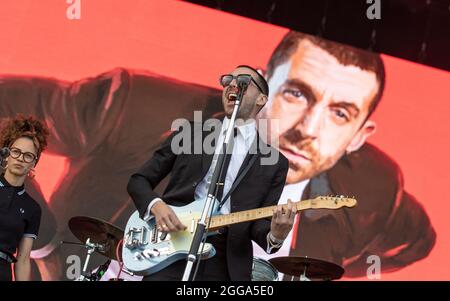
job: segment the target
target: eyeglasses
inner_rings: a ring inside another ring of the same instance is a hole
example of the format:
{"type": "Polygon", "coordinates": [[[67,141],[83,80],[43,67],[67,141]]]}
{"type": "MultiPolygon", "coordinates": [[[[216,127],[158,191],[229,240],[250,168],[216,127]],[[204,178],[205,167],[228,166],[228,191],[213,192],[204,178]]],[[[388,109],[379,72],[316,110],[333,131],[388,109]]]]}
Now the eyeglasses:
{"type": "Polygon", "coordinates": [[[14,159],[19,159],[22,154],[24,162],[29,163],[31,163],[37,159],[37,156],[34,154],[30,152],[23,152],[19,149],[14,147],[10,149],[10,156],[14,159]]]}
{"type": "Polygon", "coordinates": [[[252,81],[258,88],[261,92],[261,93],[265,94],[264,90],[261,87],[253,78],[250,74],[240,74],[236,76],[231,74],[225,74],[220,77],[220,84],[224,87],[226,87],[230,85],[234,78],[238,82],[243,82],[247,84],[247,85],[252,81]]]}

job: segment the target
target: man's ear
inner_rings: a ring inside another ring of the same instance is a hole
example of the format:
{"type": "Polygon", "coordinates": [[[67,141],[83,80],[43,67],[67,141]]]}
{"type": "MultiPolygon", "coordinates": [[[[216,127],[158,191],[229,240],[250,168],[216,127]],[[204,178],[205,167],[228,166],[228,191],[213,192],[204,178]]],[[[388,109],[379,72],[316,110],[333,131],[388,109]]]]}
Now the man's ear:
{"type": "Polygon", "coordinates": [[[267,103],[268,99],[268,97],[266,95],[262,94],[261,93],[256,102],[256,104],[261,107],[262,107],[267,103]]]}
{"type": "Polygon", "coordinates": [[[352,152],[356,151],[365,143],[368,138],[376,132],[376,124],[375,122],[371,120],[367,120],[363,125],[358,131],[349,144],[346,149],[346,153],[348,154],[352,152]]]}

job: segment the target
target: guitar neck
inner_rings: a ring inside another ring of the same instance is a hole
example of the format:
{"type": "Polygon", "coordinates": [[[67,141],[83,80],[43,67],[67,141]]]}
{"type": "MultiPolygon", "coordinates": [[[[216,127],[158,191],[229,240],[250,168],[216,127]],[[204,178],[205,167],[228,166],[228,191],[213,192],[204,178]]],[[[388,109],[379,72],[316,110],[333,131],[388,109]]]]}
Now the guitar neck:
{"type": "MultiPolygon", "coordinates": [[[[254,209],[237,212],[232,213],[224,215],[213,216],[210,224],[208,229],[213,231],[228,225],[246,222],[252,221],[265,218],[272,217],[274,211],[277,207],[276,205],[272,206],[254,209]]],[[[296,207],[296,212],[303,210],[312,208],[312,203],[315,200],[304,200],[292,204],[296,207]]],[[[287,210],[287,204],[282,206],[287,210]]]]}

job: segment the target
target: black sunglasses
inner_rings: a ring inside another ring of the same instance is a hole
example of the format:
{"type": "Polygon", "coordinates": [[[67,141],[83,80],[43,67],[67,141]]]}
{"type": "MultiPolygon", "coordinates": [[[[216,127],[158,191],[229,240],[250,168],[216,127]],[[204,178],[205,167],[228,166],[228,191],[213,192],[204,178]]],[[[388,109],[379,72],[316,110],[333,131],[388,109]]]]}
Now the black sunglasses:
{"type": "Polygon", "coordinates": [[[246,84],[247,85],[252,81],[258,88],[261,92],[261,93],[265,94],[263,90],[260,85],[256,82],[250,74],[238,74],[240,75],[225,74],[220,77],[220,84],[224,87],[225,87],[229,86],[234,79],[236,79],[237,83],[241,82],[246,84]]]}

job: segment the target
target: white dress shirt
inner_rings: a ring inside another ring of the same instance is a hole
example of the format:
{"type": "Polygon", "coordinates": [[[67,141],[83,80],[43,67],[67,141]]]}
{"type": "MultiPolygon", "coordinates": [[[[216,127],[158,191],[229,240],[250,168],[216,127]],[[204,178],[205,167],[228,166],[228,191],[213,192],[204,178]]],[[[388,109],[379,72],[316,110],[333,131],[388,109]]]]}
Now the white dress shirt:
{"type": "MultiPolygon", "coordinates": [[[[235,127],[238,129],[234,142],[231,158],[226,175],[223,192],[223,197],[227,194],[235,180],[243,162],[256,136],[256,122],[252,120],[248,122],[235,127]]],[[[195,192],[195,200],[206,200],[210,181],[215,168],[220,150],[225,137],[226,131],[230,121],[227,117],[225,117],[216,147],[215,153],[212,160],[211,165],[205,177],[197,186],[195,192]]],[[[230,213],[230,203],[231,195],[220,209],[220,214],[226,214],[230,213]]],[[[219,204],[216,201],[216,206],[219,204]]]]}

